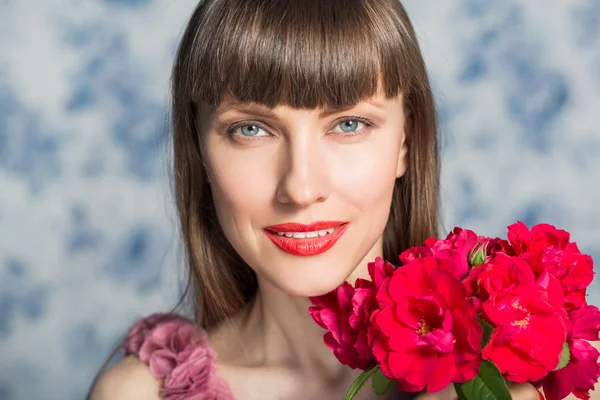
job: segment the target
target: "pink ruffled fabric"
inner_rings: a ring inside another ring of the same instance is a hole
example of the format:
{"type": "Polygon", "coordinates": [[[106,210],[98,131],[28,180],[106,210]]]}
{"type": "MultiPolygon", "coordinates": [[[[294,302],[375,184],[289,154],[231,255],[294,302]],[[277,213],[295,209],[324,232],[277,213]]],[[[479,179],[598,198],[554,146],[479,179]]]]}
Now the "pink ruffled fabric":
{"type": "Polygon", "coordinates": [[[151,373],[161,384],[160,395],[161,399],[170,400],[235,400],[225,381],[218,376],[214,363],[217,355],[209,345],[206,332],[196,328],[192,322],[179,316],[171,314],[154,314],[137,322],[129,331],[123,347],[124,356],[135,355],[149,367],[151,373]]]}

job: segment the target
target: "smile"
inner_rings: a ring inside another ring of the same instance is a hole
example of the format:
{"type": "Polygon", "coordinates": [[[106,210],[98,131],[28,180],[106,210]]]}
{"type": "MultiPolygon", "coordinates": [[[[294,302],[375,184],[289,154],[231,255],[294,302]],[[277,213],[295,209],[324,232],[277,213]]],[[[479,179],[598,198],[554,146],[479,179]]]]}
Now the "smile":
{"type": "Polygon", "coordinates": [[[309,238],[322,237],[326,235],[334,232],[335,228],[329,228],[331,229],[308,232],[275,232],[280,236],[285,236],[289,238],[300,239],[309,238]]]}
{"type": "Polygon", "coordinates": [[[267,227],[263,230],[269,239],[279,248],[287,253],[298,256],[310,256],[320,254],[330,249],[344,233],[348,227],[348,223],[335,221],[322,221],[307,225],[296,223],[290,223],[275,225],[267,227]]]}

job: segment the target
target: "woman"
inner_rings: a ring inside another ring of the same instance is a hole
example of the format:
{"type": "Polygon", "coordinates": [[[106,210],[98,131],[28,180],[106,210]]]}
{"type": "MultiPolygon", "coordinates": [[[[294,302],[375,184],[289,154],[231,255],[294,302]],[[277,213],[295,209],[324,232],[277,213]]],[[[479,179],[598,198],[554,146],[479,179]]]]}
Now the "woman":
{"type": "MultiPolygon", "coordinates": [[[[407,14],[398,0],[348,0],[322,1],[268,0],[204,0],[197,6],[181,41],[173,71],[172,106],[175,193],[189,270],[189,287],[193,296],[195,325],[170,314],[143,319],[130,331],[125,344],[126,358],[101,376],[91,393],[91,399],[167,398],[172,399],[340,399],[360,372],[341,365],[323,343],[323,332],[308,315],[309,297],[329,292],[344,281],[367,276],[366,265],[378,255],[392,261],[404,249],[438,233],[439,154],[434,103],[423,59],[407,14]]],[[[514,399],[538,399],[538,394],[531,385],[512,387],[514,399]]],[[[452,387],[440,393],[417,398],[453,398],[452,387]]],[[[391,393],[389,398],[411,398],[400,393],[391,393]]],[[[375,397],[365,390],[361,398],[375,397]]]]}

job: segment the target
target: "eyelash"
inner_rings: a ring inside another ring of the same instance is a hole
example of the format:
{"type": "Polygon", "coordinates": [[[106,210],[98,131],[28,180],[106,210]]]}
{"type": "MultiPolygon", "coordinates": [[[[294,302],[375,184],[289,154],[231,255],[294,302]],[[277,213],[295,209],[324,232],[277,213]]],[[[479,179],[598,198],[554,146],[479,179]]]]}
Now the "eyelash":
{"type": "MultiPolygon", "coordinates": [[[[348,137],[353,137],[358,136],[367,131],[375,125],[371,121],[363,116],[348,116],[341,119],[337,120],[334,126],[337,127],[341,123],[347,121],[355,121],[360,122],[366,125],[366,127],[358,131],[352,132],[336,132],[336,134],[348,137]]],[[[256,140],[259,138],[265,138],[263,137],[257,137],[240,135],[236,135],[235,132],[238,128],[249,125],[253,125],[268,132],[268,130],[260,123],[256,121],[250,120],[242,121],[232,125],[226,129],[226,134],[231,137],[236,136],[241,138],[241,140],[256,140]]]]}

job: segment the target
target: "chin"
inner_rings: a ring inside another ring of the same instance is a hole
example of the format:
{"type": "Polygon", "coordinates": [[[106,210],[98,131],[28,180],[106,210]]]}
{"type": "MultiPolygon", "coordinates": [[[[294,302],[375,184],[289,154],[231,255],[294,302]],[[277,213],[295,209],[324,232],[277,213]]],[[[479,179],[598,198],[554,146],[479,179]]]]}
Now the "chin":
{"type": "Polygon", "coordinates": [[[353,268],[331,270],[331,263],[324,265],[319,263],[309,262],[310,266],[304,265],[288,266],[288,268],[280,270],[280,273],[271,277],[270,281],[281,290],[292,296],[307,297],[323,295],[335,289],[342,284],[352,272],[353,268]]]}

